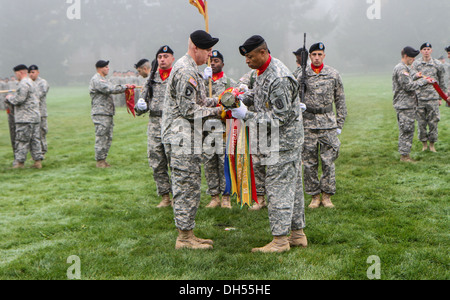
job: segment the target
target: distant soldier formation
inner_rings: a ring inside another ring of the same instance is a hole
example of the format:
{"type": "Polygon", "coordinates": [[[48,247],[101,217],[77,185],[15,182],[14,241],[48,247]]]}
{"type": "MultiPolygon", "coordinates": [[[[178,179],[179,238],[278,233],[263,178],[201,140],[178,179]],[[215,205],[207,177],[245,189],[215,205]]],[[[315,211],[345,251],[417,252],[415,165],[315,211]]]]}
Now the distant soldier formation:
{"type": "MultiPolygon", "coordinates": [[[[264,38],[258,35],[251,36],[238,49],[250,71],[237,81],[227,76],[225,68],[225,55],[214,46],[220,41],[201,29],[190,34],[186,54],[176,61],[170,45],[161,46],[153,59],[143,58],[134,65],[135,71],[122,72],[114,71],[110,77],[109,61],[100,60],[95,64],[96,72],[89,85],[92,106],[91,115],[95,130],[95,159],[97,168],[111,168],[107,160],[113,137],[115,107],[125,105],[125,91],[134,89],[136,98],[135,111],[138,116],[148,113],[149,117],[147,132],[147,156],[160,200],[157,208],[173,207],[175,225],[179,233],[175,245],[176,249],[212,249],[214,244],[213,240],[197,238],[193,232],[201,194],[202,165],[208,189],[207,193],[210,197],[207,208],[232,208],[230,194],[225,192],[224,158],[225,151],[207,153],[195,142],[197,138],[216,141],[215,149],[225,149],[225,144],[224,135],[225,122],[223,116],[227,111],[235,119],[248,123],[252,122],[277,134],[271,142],[277,144],[277,151],[266,151],[258,146],[256,153],[252,153],[258,203],[253,204],[252,211],[267,207],[272,241],[263,247],[254,248],[252,252],[278,253],[287,251],[292,247],[307,247],[304,193],[311,195],[310,209],[335,207],[331,199],[336,193],[336,163],[341,147],[340,137],[348,114],[343,82],[339,72],[325,63],[326,47],[321,41],[294,51],[298,69],[291,72],[284,63],[272,55],[264,38]],[[226,111],[217,98],[229,88],[239,90],[235,108],[226,111]],[[208,63],[203,72],[198,69],[208,63]]],[[[433,46],[427,42],[417,50],[408,46],[401,51],[401,62],[393,69],[393,105],[397,115],[399,130],[398,149],[401,161],[414,162],[410,155],[417,120],[418,136],[423,145],[422,150],[436,152],[442,98],[435,88],[437,84],[445,93],[450,94],[450,63],[432,58],[433,46]]],[[[46,99],[50,85],[41,77],[37,66],[18,65],[14,68],[15,78],[0,80],[0,90],[13,92],[0,94],[0,108],[7,109],[14,157],[13,168],[23,168],[29,151],[34,162],[33,168],[40,169],[48,149],[46,137],[48,133],[46,99]]],[[[450,46],[446,50],[450,60],[450,46]]]]}

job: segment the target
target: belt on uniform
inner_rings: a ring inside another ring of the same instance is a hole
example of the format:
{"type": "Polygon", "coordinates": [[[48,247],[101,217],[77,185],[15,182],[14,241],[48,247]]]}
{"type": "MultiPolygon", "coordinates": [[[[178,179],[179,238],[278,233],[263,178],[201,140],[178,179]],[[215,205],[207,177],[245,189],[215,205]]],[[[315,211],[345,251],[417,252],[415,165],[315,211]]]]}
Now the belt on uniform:
{"type": "Polygon", "coordinates": [[[162,117],[162,111],[150,111],[150,117],[162,117]]]}
{"type": "Polygon", "coordinates": [[[333,111],[333,106],[331,105],[328,106],[323,108],[308,108],[307,107],[306,112],[313,114],[323,114],[328,113],[333,111]]]}

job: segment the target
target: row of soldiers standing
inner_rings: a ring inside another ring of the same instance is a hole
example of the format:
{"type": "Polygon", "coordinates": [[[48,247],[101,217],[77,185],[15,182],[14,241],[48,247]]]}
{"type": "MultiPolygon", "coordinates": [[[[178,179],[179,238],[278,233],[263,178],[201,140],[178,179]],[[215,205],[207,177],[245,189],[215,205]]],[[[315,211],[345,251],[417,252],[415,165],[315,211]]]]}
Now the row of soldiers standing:
{"type": "Polygon", "coordinates": [[[47,139],[48,128],[47,117],[48,117],[46,99],[49,88],[47,81],[39,76],[40,72],[38,66],[34,65],[28,67],[22,64],[13,68],[17,82],[17,86],[8,85],[8,93],[4,98],[4,104],[8,114],[8,120],[10,132],[11,142],[14,154],[13,168],[18,169],[24,168],[28,153],[30,153],[34,163],[32,167],[38,169],[42,169],[42,163],[48,150],[47,139]]]}
{"type": "MultiPolygon", "coordinates": [[[[307,78],[305,82],[306,92],[304,103],[299,100],[299,82],[283,63],[270,55],[266,41],[260,36],[252,36],[239,49],[251,70],[236,83],[223,72],[224,58],[220,52],[211,48],[219,41],[200,29],[190,35],[187,54],[174,64],[173,52],[168,45],[161,47],[154,62],[144,59],[138,62],[135,66],[140,75],[148,80],[135,107],[138,114],[149,112],[148,139],[148,158],[162,202],[157,207],[173,206],[175,221],[179,234],[175,248],[212,249],[213,241],[194,237],[195,218],[200,200],[201,166],[203,161],[208,188],[208,193],[213,197],[207,207],[231,207],[229,195],[223,195],[225,183],[222,154],[198,155],[193,151],[189,154],[178,152],[181,134],[176,121],[187,121],[195,133],[194,120],[200,115],[202,120],[219,119],[225,109],[218,105],[216,97],[228,87],[238,87],[243,93],[240,107],[231,110],[234,118],[245,120],[254,120],[266,126],[279,126],[279,158],[275,164],[263,164],[266,154],[253,154],[258,198],[258,203],[253,210],[268,206],[273,241],[264,247],[252,249],[256,252],[283,252],[294,246],[306,247],[304,200],[301,161],[305,167],[305,183],[306,193],[314,196],[310,208],[333,207],[330,197],[336,193],[335,169],[334,164],[339,154],[340,142],[338,136],[342,131],[347,112],[342,81],[338,72],[329,66],[324,65],[325,47],[323,43],[315,43],[310,49],[311,64],[306,67],[307,78]],[[197,68],[205,64],[210,57],[212,65],[201,72],[197,68]],[[211,79],[213,98],[209,98],[206,87],[211,79]],[[320,178],[318,168],[321,162],[323,174],[320,178]],[[337,113],[332,110],[335,105],[337,113]]],[[[106,158],[111,143],[114,112],[108,113],[108,118],[100,122],[98,117],[105,117],[105,106],[111,106],[112,98],[106,95],[122,93],[133,85],[114,85],[106,79],[109,69],[107,61],[98,61],[97,74],[91,79],[92,116],[96,129],[96,151],[97,167],[109,167],[106,158]]],[[[203,132],[203,138],[214,132],[203,132]]],[[[181,138],[190,140],[191,135],[181,138]]]]}

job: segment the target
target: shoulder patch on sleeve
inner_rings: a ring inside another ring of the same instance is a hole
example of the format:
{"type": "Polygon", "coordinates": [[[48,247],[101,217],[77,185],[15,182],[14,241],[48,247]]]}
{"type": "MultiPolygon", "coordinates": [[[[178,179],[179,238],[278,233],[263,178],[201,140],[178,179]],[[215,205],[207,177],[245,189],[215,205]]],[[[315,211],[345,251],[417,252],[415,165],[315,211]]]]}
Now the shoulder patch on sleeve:
{"type": "Polygon", "coordinates": [[[192,77],[190,77],[189,82],[189,83],[195,87],[199,86],[198,85],[197,81],[192,77]]]}

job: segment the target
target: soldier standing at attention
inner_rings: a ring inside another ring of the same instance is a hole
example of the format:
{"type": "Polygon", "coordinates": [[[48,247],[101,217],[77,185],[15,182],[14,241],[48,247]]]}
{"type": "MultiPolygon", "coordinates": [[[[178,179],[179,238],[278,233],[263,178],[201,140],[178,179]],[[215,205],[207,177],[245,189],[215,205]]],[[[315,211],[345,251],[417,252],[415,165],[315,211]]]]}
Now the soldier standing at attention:
{"type": "MultiPolygon", "coordinates": [[[[225,181],[224,169],[225,149],[225,141],[220,146],[223,151],[218,154],[216,150],[214,153],[203,153],[203,157],[205,177],[208,185],[208,189],[207,194],[212,196],[211,202],[205,207],[212,208],[220,206],[223,208],[227,208],[231,209],[230,195],[223,195],[221,203],[220,195],[224,193],[226,184],[225,181]]],[[[212,96],[217,98],[228,88],[236,86],[236,82],[232,79],[226,76],[223,70],[224,64],[224,57],[219,51],[215,50],[212,53],[211,63],[212,73],[212,89],[213,91],[212,96]]],[[[216,122],[221,122],[221,117],[214,117],[208,119],[205,123],[205,134],[207,139],[209,134],[213,135],[218,134],[223,135],[225,126],[225,124],[216,122]]],[[[218,149],[217,145],[210,145],[214,150],[218,149]]],[[[208,84],[208,78],[205,78],[206,84],[208,84]]]]}
{"type": "MultiPolygon", "coordinates": [[[[153,170],[153,176],[157,187],[158,193],[163,199],[157,207],[160,208],[171,206],[172,202],[169,195],[172,191],[169,173],[169,162],[165,152],[161,137],[161,123],[165,94],[174,61],[174,51],[167,45],[163,45],[157,52],[156,57],[159,68],[156,67],[148,76],[148,81],[142,91],[142,95],[146,104],[149,109],[148,140],[148,159],[149,165],[153,170]]],[[[145,62],[146,69],[151,69],[150,63],[145,62]]]]}
{"type": "Polygon", "coordinates": [[[165,149],[168,155],[171,168],[171,172],[173,199],[173,207],[175,218],[175,223],[178,233],[175,248],[206,249],[212,248],[213,241],[196,238],[193,231],[195,225],[195,217],[200,203],[201,193],[202,123],[205,118],[211,116],[219,116],[223,109],[217,106],[217,99],[207,98],[203,75],[199,72],[198,67],[207,63],[208,59],[212,54],[212,48],[219,40],[201,29],[191,34],[188,43],[188,53],[177,61],[173,67],[167,86],[163,108],[162,127],[162,136],[165,149]]]}
{"type": "Polygon", "coordinates": [[[49,86],[46,80],[40,77],[40,72],[38,66],[32,65],[29,69],[29,76],[34,82],[36,86],[37,93],[39,101],[41,119],[40,124],[41,140],[42,148],[42,152],[44,156],[48,151],[47,139],[46,138],[48,131],[48,127],[47,118],[48,116],[46,99],[49,90],[49,86]]]}
{"type": "Polygon", "coordinates": [[[251,37],[239,48],[241,55],[245,57],[247,65],[252,69],[256,70],[257,77],[252,93],[244,94],[240,107],[232,110],[233,117],[247,122],[254,121],[260,126],[268,126],[268,132],[279,132],[271,143],[278,143],[278,149],[267,152],[259,147],[257,151],[261,152],[266,168],[265,185],[267,196],[269,221],[273,238],[272,242],[261,248],[254,248],[251,252],[277,253],[289,251],[292,246],[307,247],[307,240],[303,230],[305,226],[304,203],[301,164],[301,149],[303,141],[303,130],[302,117],[300,109],[299,88],[297,81],[287,67],[280,61],[270,55],[267,44],[261,36],[256,35],[251,37]],[[253,103],[254,111],[249,111],[244,103],[253,103]]]}
{"type": "Polygon", "coordinates": [[[414,135],[416,115],[416,111],[418,102],[416,92],[418,88],[433,82],[424,78],[414,81],[413,80],[410,75],[410,68],[416,57],[420,52],[410,47],[405,47],[401,53],[401,62],[394,68],[393,77],[393,90],[394,94],[393,103],[395,109],[397,113],[397,117],[399,128],[399,138],[398,149],[401,156],[401,161],[408,162],[415,162],[410,157],[410,153],[414,135]]]}
{"type": "MultiPolygon", "coordinates": [[[[439,107],[442,103],[442,101],[432,85],[424,85],[418,89],[417,93],[419,102],[417,111],[418,129],[419,139],[423,145],[422,151],[426,151],[428,148],[428,141],[429,143],[430,151],[436,152],[435,145],[438,139],[438,124],[440,120],[440,112],[439,107]]],[[[436,59],[431,58],[432,50],[432,45],[429,43],[423,43],[420,49],[422,57],[416,60],[412,65],[412,75],[417,78],[423,76],[431,78],[437,81],[443,91],[447,91],[447,84],[445,81],[445,72],[443,64],[436,59]]]]}
{"type": "Polygon", "coordinates": [[[316,43],[310,47],[309,54],[310,52],[311,65],[307,67],[306,89],[305,100],[306,110],[303,114],[303,120],[305,131],[305,141],[303,149],[303,158],[305,182],[305,190],[307,194],[312,195],[312,201],[309,208],[318,208],[321,204],[325,207],[330,208],[334,207],[331,201],[331,196],[336,193],[335,167],[335,160],[339,157],[340,144],[341,144],[337,136],[341,134],[347,114],[347,110],[343,85],[342,80],[338,71],[324,64],[325,54],[325,47],[323,43],[316,43]],[[322,176],[319,181],[318,173],[319,157],[322,164],[322,176]],[[336,115],[333,110],[333,103],[336,108],[336,115]]]}
{"type": "Polygon", "coordinates": [[[96,64],[97,73],[91,79],[89,88],[92,101],[91,117],[95,126],[95,132],[96,136],[95,145],[95,158],[97,162],[97,168],[106,168],[110,167],[106,160],[112,142],[114,125],[113,118],[115,114],[115,107],[112,94],[120,94],[125,92],[127,88],[133,87],[129,85],[113,85],[106,77],[109,72],[109,61],[100,60],[96,64]]]}
{"type": "MultiPolygon", "coordinates": [[[[447,61],[446,60],[445,66],[447,82],[447,87],[448,89],[447,94],[450,98],[450,61],[447,61]]],[[[445,48],[446,53],[447,51],[448,59],[450,60],[450,46],[449,46],[445,48]]],[[[446,105],[446,107],[450,107],[450,106],[447,102],[446,105]]]]}
{"type": "Polygon", "coordinates": [[[6,103],[12,105],[14,110],[15,132],[15,160],[13,168],[24,168],[24,164],[28,153],[30,150],[32,158],[35,162],[32,168],[41,169],[42,165],[41,161],[43,160],[40,137],[40,122],[39,101],[35,86],[33,82],[28,76],[28,68],[24,65],[18,65],[13,69],[16,77],[19,82],[15,96],[9,94],[6,98],[6,103]]]}

